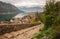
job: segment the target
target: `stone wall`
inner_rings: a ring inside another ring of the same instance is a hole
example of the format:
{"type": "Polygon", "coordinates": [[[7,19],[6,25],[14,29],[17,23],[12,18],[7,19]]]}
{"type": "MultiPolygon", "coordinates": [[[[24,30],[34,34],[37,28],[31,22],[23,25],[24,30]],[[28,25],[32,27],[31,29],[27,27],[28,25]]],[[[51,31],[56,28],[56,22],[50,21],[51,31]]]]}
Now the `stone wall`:
{"type": "Polygon", "coordinates": [[[37,23],[35,24],[0,24],[0,35],[7,33],[9,33],[13,31],[17,31],[23,29],[35,26],[40,24],[41,23],[37,23]]]}
{"type": "Polygon", "coordinates": [[[30,39],[38,33],[39,33],[39,30],[42,29],[43,29],[44,25],[45,24],[41,24],[31,27],[24,29],[16,31],[15,31],[8,33],[3,34],[5,35],[0,35],[0,39],[30,39]]]}

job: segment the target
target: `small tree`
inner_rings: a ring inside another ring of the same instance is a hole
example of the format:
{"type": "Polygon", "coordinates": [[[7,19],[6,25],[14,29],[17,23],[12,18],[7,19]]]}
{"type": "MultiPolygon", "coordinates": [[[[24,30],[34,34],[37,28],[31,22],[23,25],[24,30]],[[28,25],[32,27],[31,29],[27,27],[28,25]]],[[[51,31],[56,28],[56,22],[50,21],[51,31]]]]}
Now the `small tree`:
{"type": "Polygon", "coordinates": [[[55,0],[50,0],[46,3],[45,10],[45,14],[46,18],[45,25],[46,29],[49,27],[54,25],[55,17],[55,7],[56,9],[55,4],[55,0]]]}

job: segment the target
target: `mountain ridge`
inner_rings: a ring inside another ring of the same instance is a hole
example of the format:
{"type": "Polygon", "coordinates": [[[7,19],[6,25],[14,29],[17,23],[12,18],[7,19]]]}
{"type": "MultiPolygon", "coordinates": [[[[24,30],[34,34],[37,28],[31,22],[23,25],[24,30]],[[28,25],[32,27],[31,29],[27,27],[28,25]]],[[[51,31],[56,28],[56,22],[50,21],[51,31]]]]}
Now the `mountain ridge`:
{"type": "Polygon", "coordinates": [[[34,12],[38,11],[39,12],[43,12],[43,8],[42,8],[38,6],[30,7],[28,7],[24,6],[26,7],[23,6],[21,7],[17,7],[20,9],[27,12],[34,12]]]}
{"type": "Polygon", "coordinates": [[[0,1],[0,13],[3,12],[1,13],[5,12],[3,13],[8,12],[13,12],[18,13],[23,12],[23,11],[19,9],[15,6],[9,3],[7,3],[0,1]]]}

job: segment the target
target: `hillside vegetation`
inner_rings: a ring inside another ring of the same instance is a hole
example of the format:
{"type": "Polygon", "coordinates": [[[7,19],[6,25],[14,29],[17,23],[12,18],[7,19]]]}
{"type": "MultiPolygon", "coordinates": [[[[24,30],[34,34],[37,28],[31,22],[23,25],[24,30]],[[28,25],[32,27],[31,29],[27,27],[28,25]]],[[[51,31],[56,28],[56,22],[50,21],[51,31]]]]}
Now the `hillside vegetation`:
{"type": "Polygon", "coordinates": [[[40,17],[41,23],[42,21],[45,25],[44,29],[39,31],[41,32],[36,36],[33,38],[32,39],[36,38],[37,39],[60,39],[60,1],[58,2],[55,1],[55,0],[51,0],[47,2],[45,6],[44,11],[41,15],[40,13],[40,17]]]}

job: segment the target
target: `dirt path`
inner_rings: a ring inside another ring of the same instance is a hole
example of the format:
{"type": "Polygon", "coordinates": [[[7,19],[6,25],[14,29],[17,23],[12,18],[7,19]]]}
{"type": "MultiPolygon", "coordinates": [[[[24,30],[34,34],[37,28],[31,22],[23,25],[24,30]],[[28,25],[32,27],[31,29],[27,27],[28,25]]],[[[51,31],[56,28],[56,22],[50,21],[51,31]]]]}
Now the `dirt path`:
{"type": "Polygon", "coordinates": [[[38,33],[39,33],[39,30],[42,29],[43,29],[44,25],[42,22],[41,24],[28,28],[17,31],[13,32],[15,31],[8,33],[7,33],[3,35],[0,36],[0,39],[31,39],[32,37],[38,33]]]}

